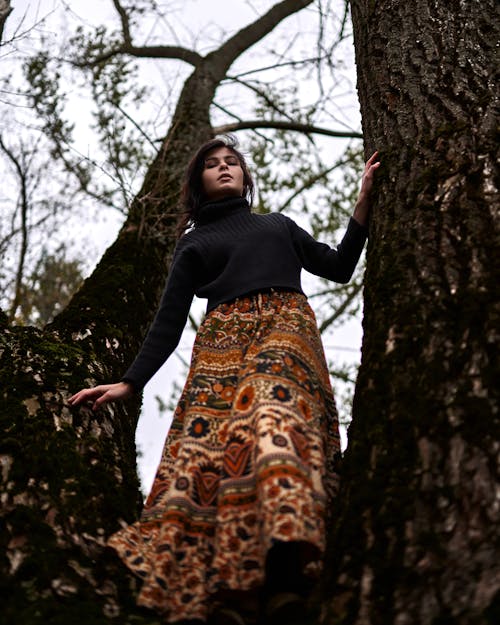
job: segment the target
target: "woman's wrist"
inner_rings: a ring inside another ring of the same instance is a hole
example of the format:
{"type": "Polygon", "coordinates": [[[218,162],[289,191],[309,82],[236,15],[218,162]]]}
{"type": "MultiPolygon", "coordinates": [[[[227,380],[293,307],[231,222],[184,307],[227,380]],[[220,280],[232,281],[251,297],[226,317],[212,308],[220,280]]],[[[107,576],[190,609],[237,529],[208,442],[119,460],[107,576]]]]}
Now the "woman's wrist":
{"type": "Polygon", "coordinates": [[[135,393],[135,387],[133,383],[127,380],[121,380],[120,383],[125,386],[126,386],[128,390],[131,395],[135,393]]]}
{"type": "Polygon", "coordinates": [[[363,226],[367,226],[368,221],[368,217],[370,210],[368,199],[361,196],[357,200],[352,216],[359,224],[363,226]]]}

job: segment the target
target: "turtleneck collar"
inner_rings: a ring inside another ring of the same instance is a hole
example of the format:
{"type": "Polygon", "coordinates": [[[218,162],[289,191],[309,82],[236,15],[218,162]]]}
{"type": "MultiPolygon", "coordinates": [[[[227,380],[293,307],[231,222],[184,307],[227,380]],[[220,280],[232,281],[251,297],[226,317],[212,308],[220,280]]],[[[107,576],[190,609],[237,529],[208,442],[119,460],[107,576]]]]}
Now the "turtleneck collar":
{"type": "Polygon", "coordinates": [[[246,198],[240,197],[231,197],[216,201],[211,201],[205,202],[200,205],[198,216],[196,220],[196,225],[202,225],[210,223],[223,218],[229,215],[242,212],[250,212],[250,207],[246,198]]]}

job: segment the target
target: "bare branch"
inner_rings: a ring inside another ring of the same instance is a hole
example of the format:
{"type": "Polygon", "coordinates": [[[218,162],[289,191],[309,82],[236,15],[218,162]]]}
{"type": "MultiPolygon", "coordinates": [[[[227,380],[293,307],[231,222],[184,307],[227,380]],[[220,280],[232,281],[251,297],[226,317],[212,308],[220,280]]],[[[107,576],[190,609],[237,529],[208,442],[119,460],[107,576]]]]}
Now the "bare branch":
{"type": "Polygon", "coordinates": [[[273,110],[286,117],[291,121],[293,121],[291,116],[290,116],[280,107],[276,105],[276,104],[263,89],[261,89],[255,85],[247,81],[243,81],[237,77],[232,77],[228,76],[227,79],[238,83],[246,87],[251,90],[255,93],[273,110]]]}
{"type": "Polygon", "coordinates": [[[237,57],[272,31],[282,20],[312,3],[313,0],[284,0],[272,7],[269,11],[256,21],[239,31],[219,48],[204,57],[194,51],[178,46],[137,46],[133,45],[130,32],[128,15],[118,0],[112,0],[120,17],[122,27],[123,43],[91,60],[72,64],[79,68],[91,67],[109,60],[115,56],[122,54],[128,55],[138,58],[161,58],[178,59],[188,63],[195,67],[199,67],[205,59],[208,63],[216,82],[222,81],[225,76],[227,70],[237,57]]]}
{"type": "Polygon", "coordinates": [[[327,318],[322,322],[320,328],[320,332],[322,333],[344,313],[348,307],[355,299],[358,295],[362,289],[363,285],[361,281],[351,283],[348,294],[346,298],[338,308],[327,318]]]}
{"type": "Polygon", "coordinates": [[[10,0],[0,0],[0,44],[1,46],[3,35],[4,27],[7,19],[10,13],[12,12],[13,8],[11,7],[10,0]]]}
{"type": "Polygon", "coordinates": [[[312,125],[295,122],[272,120],[249,120],[247,121],[235,122],[219,126],[213,129],[214,134],[221,134],[238,131],[238,130],[264,128],[275,129],[288,130],[300,132],[307,134],[319,134],[332,137],[349,138],[363,138],[362,134],[354,131],[337,131],[319,127],[312,125]]]}
{"type": "Polygon", "coordinates": [[[122,32],[125,45],[132,46],[132,41],[130,33],[130,28],[129,19],[127,14],[125,10],[122,6],[119,0],[113,0],[113,3],[120,17],[121,22],[122,26],[122,32]]]}
{"type": "MultiPolygon", "coordinates": [[[[243,122],[243,120],[238,116],[223,106],[214,101],[212,102],[213,106],[217,108],[223,112],[230,117],[234,118],[238,122],[243,122]]],[[[267,141],[270,139],[256,129],[254,133],[263,139],[263,140],[267,141]]],[[[220,134],[224,134],[222,131],[220,134]]]]}
{"type": "Polygon", "coordinates": [[[233,76],[229,79],[233,80],[256,73],[260,73],[285,67],[298,67],[312,63],[319,62],[327,59],[323,56],[316,56],[314,57],[306,58],[298,60],[293,60],[281,62],[274,63],[270,65],[240,72],[236,77],[233,76]]]}
{"type": "Polygon", "coordinates": [[[337,168],[345,165],[349,162],[348,158],[343,160],[340,160],[330,167],[307,179],[299,188],[295,190],[279,208],[277,212],[283,212],[291,203],[294,199],[306,190],[313,186],[317,182],[325,178],[331,172],[337,168]]]}
{"type": "Polygon", "coordinates": [[[266,13],[254,22],[240,30],[228,40],[219,48],[205,57],[213,63],[214,77],[217,81],[221,81],[229,68],[238,56],[262,39],[286,18],[311,4],[313,0],[285,0],[275,5],[266,13]]]}
{"type": "Polygon", "coordinates": [[[149,136],[135,120],[121,107],[118,104],[114,103],[114,105],[120,112],[130,123],[134,125],[134,126],[145,139],[153,148],[158,153],[158,149],[152,140],[149,136]]]}
{"type": "Polygon", "coordinates": [[[194,51],[178,46],[148,46],[138,47],[131,45],[126,45],[125,43],[120,46],[96,57],[91,62],[71,62],[72,65],[81,68],[89,68],[105,62],[120,54],[128,55],[139,58],[164,58],[181,60],[190,64],[195,67],[199,65],[204,58],[194,51]]]}
{"type": "Polygon", "coordinates": [[[202,62],[203,57],[193,50],[188,49],[181,46],[164,46],[160,45],[150,46],[137,46],[133,44],[130,28],[129,16],[119,0],[112,0],[116,10],[120,18],[123,41],[120,45],[94,57],[91,61],[71,62],[72,65],[81,68],[90,68],[108,61],[118,55],[127,55],[139,58],[150,58],[177,59],[188,63],[196,67],[202,62]]]}

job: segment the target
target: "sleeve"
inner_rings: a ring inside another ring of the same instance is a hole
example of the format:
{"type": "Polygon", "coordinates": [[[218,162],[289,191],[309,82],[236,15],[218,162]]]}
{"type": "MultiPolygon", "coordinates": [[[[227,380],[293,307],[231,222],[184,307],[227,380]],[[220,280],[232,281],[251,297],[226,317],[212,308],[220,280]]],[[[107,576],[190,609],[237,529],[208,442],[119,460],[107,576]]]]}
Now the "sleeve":
{"type": "Polygon", "coordinates": [[[302,263],[303,268],[315,275],[341,283],[348,283],[358,262],[366,240],[368,230],[351,217],[343,239],[336,249],[332,248],[326,244],[317,241],[291,219],[287,218],[291,229],[294,246],[302,263]]]}
{"type": "Polygon", "coordinates": [[[194,252],[188,248],[183,248],[182,251],[176,249],[167,280],[156,315],[150,327],[140,350],[137,356],[123,377],[122,381],[130,382],[136,391],[140,391],[166,361],[178,345],[189,313],[195,290],[194,277],[195,273],[192,260],[194,252]]]}

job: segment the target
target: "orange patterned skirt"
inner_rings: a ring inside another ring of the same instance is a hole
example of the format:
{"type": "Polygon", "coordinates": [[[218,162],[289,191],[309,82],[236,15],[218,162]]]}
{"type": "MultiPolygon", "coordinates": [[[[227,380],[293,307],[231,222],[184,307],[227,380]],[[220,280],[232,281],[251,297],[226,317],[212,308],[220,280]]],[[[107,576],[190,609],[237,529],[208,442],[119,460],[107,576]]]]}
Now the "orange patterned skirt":
{"type": "Polygon", "coordinates": [[[312,577],[319,575],[325,543],[325,522],[329,504],[337,491],[336,463],[339,455],[338,420],[327,367],[314,313],[303,294],[273,290],[223,303],[207,314],[196,335],[189,374],[174,416],[157,474],[139,521],[113,535],[108,541],[130,569],[143,580],[137,603],[161,612],[167,624],[190,619],[204,621],[217,598],[233,591],[253,592],[265,584],[266,559],[272,545],[293,540],[309,547],[303,571],[312,577]]]}

